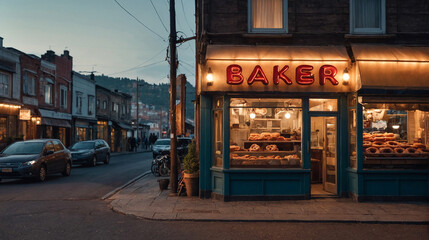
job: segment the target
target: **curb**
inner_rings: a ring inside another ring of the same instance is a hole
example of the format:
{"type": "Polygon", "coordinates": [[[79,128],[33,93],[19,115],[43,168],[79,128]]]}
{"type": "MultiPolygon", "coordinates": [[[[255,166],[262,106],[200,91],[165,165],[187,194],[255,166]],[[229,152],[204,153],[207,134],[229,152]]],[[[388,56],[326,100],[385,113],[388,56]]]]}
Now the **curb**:
{"type": "Polygon", "coordinates": [[[152,151],[142,151],[140,152],[124,152],[114,153],[114,155],[111,154],[111,157],[121,156],[126,155],[130,155],[142,153],[147,153],[152,151]]]}
{"type": "Polygon", "coordinates": [[[144,177],[149,174],[151,174],[151,171],[148,171],[138,176],[133,179],[132,179],[123,185],[113,190],[105,195],[100,199],[105,200],[118,192],[123,189],[140,179],[144,177]]]}

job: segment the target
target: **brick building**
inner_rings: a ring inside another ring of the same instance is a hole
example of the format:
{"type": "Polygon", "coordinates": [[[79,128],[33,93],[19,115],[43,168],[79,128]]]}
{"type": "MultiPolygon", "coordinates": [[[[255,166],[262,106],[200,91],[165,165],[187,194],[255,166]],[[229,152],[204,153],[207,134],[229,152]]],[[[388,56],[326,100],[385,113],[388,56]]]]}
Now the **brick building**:
{"type": "Polygon", "coordinates": [[[302,1],[292,0],[244,0],[196,0],[197,26],[197,90],[196,115],[198,147],[200,154],[200,197],[216,196],[225,199],[256,199],[310,198],[316,196],[352,196],[358,200],[373,199],[416,199],[429,197],[428,159],[429,137],[429,24],[429,6],[425,1],[353,0],[302,1]]]}
{"type": "Polygon", "coordinates": [[[72,58],[66,49],[61,56],[55,55],[55,51],[48,50],[41,58],[41,73],[42,71],[39,87],[40,94],[39,97],[39,110],[42,118],[40,136],[42,138],[56,138],[61,140],[65,146],[70,146],[72,134],[71,129],[71,122],[72,118],[71,114],[72,94],[72,58]]]}

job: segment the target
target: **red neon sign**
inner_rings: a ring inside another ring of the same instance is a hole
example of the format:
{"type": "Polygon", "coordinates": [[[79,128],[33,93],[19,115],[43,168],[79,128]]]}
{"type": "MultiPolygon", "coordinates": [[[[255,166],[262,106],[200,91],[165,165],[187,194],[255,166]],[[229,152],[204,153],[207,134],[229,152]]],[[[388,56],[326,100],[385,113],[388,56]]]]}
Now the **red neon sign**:
{"type": "MultiPolygon", "coordinates": [[[[312,85],[315,81],[314,76],[312,72],[314,67],[310,65],[298,65],[295,70],[295,80],[297,84],[302,85],[312,85]]],[[[319,84],[322,86],[326,85],[327,80],[333,85],[338,85],[339,83],[335,76],[337,75],[338,71],[336,67],[331,65],[322,65],[319,70],[319,84]]],[[[234,64],[228,66],[226,70],[227,78],[227,83],[231,85],[238,85],[244,83],[244,78],[241,65],[234,64]]],[[[280,84],[281,79],[286,85],[292,85],[293,81],[285,74],[290,69],[289,65],[285,65],[280,69],[278,65],[273,66],[273,83],[276,85],[280,84]]],[[[265,85],[269,85],[269,81],[264,71],[260,65],[256,65],[247,80],[248,85],[252,85],[256,81],[261,82],[265,85]]]]}

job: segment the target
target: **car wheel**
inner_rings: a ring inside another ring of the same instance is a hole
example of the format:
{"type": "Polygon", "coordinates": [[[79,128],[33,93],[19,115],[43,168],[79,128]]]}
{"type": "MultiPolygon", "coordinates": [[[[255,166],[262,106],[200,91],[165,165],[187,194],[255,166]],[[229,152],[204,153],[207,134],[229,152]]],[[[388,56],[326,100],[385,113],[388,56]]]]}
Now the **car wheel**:
{"type": "Polygon", "coordinates": [[[95,167],[97,164],[97,159],[95,155],[94,155],[91,162],[90,161],[90,166],[93,167],[95,167]]]}
{"type": "Polygon", "coordinates": [[[47,170],[46,172],[46,167],[43,165],[42,165],[39,170],[38,180],[41,182],[45,181],[46,180],[47,170]]]}
{"type": "Polygon", "coordinates": [[[70,176],[71,172],[71,163],[68,161],[66,164],[65,168],[62,173],[63,176],[70,176]]]}
{"type": "Polygon", "coordinates": [[[107,164],[105,165],[109,164],[110,160],[110,156],[111,155],[107,154],[105,160],[104,159],[104,164],[107,164]]]}

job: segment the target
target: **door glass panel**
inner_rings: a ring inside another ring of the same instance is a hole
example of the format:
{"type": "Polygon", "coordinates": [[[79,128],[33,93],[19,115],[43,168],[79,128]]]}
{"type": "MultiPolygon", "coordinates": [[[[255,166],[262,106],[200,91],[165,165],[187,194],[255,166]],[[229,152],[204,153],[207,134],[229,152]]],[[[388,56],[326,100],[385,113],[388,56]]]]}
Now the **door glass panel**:
{"type": "Polygon", "coordinates": [[[222,126],[223,114],[222,110],[215,110],[214,113],[214,139],[215,143],[214,150],[214,161],[213,165],[217,167],[222,167],[223,163],[223,128],[222,126]]]}
{"type": "Polygon", "coordinates": [[[336,194],[336,190],[337,178],[336,174],[337,170],[337,122],[336,117],[311,117],[311,147],[312,183],[322,183],[323,191],[329,193],[336,194]]]}
{"type": "Polygon", "coordinates": [[[312,111],[337,111],[338,109],[337,103],[337,99],[309,99],[309,110],[312,111]]]}

